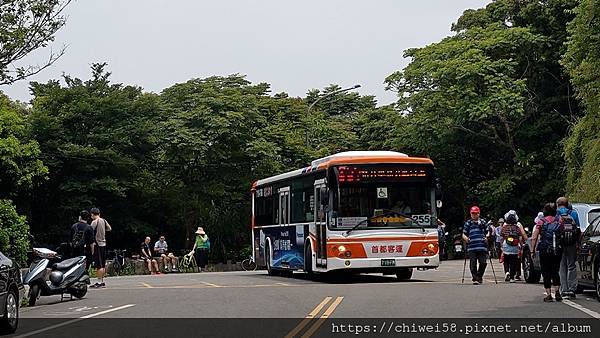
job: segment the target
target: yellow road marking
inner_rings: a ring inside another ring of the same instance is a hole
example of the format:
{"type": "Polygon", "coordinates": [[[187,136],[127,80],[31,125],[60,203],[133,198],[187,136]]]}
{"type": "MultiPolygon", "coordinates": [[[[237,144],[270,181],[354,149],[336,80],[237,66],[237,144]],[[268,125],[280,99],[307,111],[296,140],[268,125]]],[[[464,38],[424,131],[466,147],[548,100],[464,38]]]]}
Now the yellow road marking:
{"type": "Polygon", "coordinates": [[[152,288],[154,287],[148,284],[149,283],[141,282],[141,283],[142,285],[147,288],[152,288]]]}
{"type": "Polygon", "coordinates": [[[309,329],[303,336],[302,334],[302,338],[308,338],[312,336],[320,327],[324,322],[335,310],[342,301],[344,297],[337,297],[335,301],[331,304],[323,314],[309,329]]]}
{"type": "Polygon", "coordinates": [[[322,308],[333,298],[328,296],[309,313],[296,327],[285,336],[285,338],[291,338],[293,337],[301,331],[322,309],[322,308]]]}

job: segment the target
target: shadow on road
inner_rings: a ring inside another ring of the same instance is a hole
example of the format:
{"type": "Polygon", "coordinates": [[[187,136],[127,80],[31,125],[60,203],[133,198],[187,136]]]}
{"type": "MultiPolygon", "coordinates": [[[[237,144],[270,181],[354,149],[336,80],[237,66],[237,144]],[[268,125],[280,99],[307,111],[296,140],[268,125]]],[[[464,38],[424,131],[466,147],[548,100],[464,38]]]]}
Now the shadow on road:
{"type": "Polygon", "coordinates": [[[292,273],[288,272],[280,276],[269,276],[266,272],[263,274],[258,274],[246,277],[255,278],[275,280],[279,282],[294,281],[302,281],[318,283],[337,284],[351,284],[386,283],[390,284],[393,283],[408,284],[416,282],[423,283],[433,283],[436,281],[418,279],[400,280],[395,276],[390,275],[388,276],[373,274],[360,274],[338,273],[333,272],[316,274],[310,275],[306,273],[298,272],[292,273]]]}

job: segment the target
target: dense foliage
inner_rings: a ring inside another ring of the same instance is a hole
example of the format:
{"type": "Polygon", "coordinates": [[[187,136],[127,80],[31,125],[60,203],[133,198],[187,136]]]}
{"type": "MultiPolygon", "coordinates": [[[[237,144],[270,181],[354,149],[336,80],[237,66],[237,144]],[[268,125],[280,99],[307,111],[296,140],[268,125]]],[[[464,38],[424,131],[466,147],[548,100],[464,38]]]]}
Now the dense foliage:
{"type": "Polygon", "coordinates": [[[567,52],[562,59],[570,75],[586,113],[576,124],[572,133],[565,143],[565,152],[568,165],[568,173],[569,191],[576,199],[592,201],[600,201],[600,143],[600,78],[597,74],[600,74],[600,0],[582,0],[575,12],[577,17],[569,26],[570,37],[567,52]]]}
{"type": "Polygon", "coordinates": [[[425,47],[408,50],[405,55],[413,60],[403,71],[394,73],[386,79],[388,86],[399,93],[398,107],[407,114],[397,146],[412,149],[418,153],[428,154],[436,160],[445,183],[450,211],[458,211],[458,215],[450,213],[450,217],[458,218],[466,213],[467,206],[473,203],[482,205],[485,213],[500,215],[510,209],[516,209],[526,215],[534,215],[544,202],[551,200],[564,192],[565,179],[562,174],[564,167],[560,144],[570,124],[579,113],[571,93],[570,84],[559,63],[566,36],[566,25],[572,18],[571,10],[577,1],[539,1],[501,0],[493,2],[483,9],[466,11],[452,28],[457,34],[425,47]]]}
{"type": "MultiPolygon", "coordinates": [[[[599,202],[597,190],[600,164],[598,72],[600,26],[597,0],[498,0],[479,10],[467,10],[452,27],[453,34],[437,43],[405,51],[411,61],[405,69],[392,73],[384,82],[399,95],[397,104],[378,107],[374,97],[350,92],[329,95],[307,110],[319,97],[341,89],[336,85],[308,92],[305,98],[294,98],[285,93],[271,93],[269,83],[252,84],[239,74],[195,79],[166,88],[159,94],[149,93],[134,85],[112,84],[105,64],[93,64],[90,80],[69,77],[31,85],[34,98],[30,107],[21,107],[0,96],[0,198],[11,198],[28,218],[39,241],[56,244],[67,239],[68,229],[81,209],[98,205],[115,230],[108,237],[109,246],[136,250],[144,237],[165,234],[172,248],[189,250],[196,226],[203,226],[211,238],[213,259],[239,259],[249,244],[250,188],[254,180],[307,165],[311,159],[346,150],[394,150],[433,158],[445,190],[442,217],[452,226],[461,223],[470,204],[481,204],[484,214],[496,217],[513,208],[528,222],[545,202],[569,191],[578,201],[599,202]]],[[[26,231],[26,223],[11,208],[10,202],[3,201],[0,218],[13,220],[0,227],[0,243],[6,245],[12,224],[26,231]]]]}
{"type": "Polygon", "coordinates": [[[17,262],[22,265],[26,263],[27,252],[29,245],[28,239],[29,227],[24,216],[18,214],[14,206],[10,200],[4,200],[0,199],[0,247],[3,253],[17,260],[17,262]]]}

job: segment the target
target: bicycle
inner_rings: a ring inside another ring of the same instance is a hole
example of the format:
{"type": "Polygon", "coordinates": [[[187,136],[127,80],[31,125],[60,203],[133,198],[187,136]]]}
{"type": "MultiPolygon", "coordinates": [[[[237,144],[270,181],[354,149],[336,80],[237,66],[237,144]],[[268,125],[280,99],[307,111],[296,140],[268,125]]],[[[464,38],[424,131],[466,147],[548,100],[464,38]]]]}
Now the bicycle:
{"type": "Polygon", "coordinates": [[[197,272],[198,270],[197,264],[193,252],[184,255],[179,261],[179,267],[178,267],[180,272],[197,272]]]}
{"type": "Polygon", "coordinates": [[[122,250],[116,249],[108,252],[111,258],[112,269],[115,275],[119,276],[122,275],[127,275],[132,273],[133,269],[131,265],[126,259],[126,254],[127,250],[122,250]]]}
{"type": "Polygon", "coordinates": [[[257,265],[252,256],[249,256],[249,258],[245,259],[241,262],[241,266],[243,270],[248,271],[254,271],[257,269],[257,265]]]}

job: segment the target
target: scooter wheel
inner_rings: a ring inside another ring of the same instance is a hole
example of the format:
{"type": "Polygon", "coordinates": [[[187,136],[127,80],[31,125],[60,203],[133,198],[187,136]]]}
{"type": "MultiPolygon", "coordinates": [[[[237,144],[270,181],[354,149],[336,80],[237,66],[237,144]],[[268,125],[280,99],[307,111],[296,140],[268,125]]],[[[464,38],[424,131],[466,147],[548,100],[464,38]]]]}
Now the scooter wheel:
{"type": "Polygon", "coordinates": [[[39,297],[40,293],[40,289],[39,285],[35,284],[30,286],[28,306],[34,306],[36,302],[39,297]]]}
{"type": "Polygon", "coordinates": [[[79,299],[84,297],[87,293],[87,285],[82,283],[82,285],[70,291],[70,294],[75,297],[79,299]]]}

